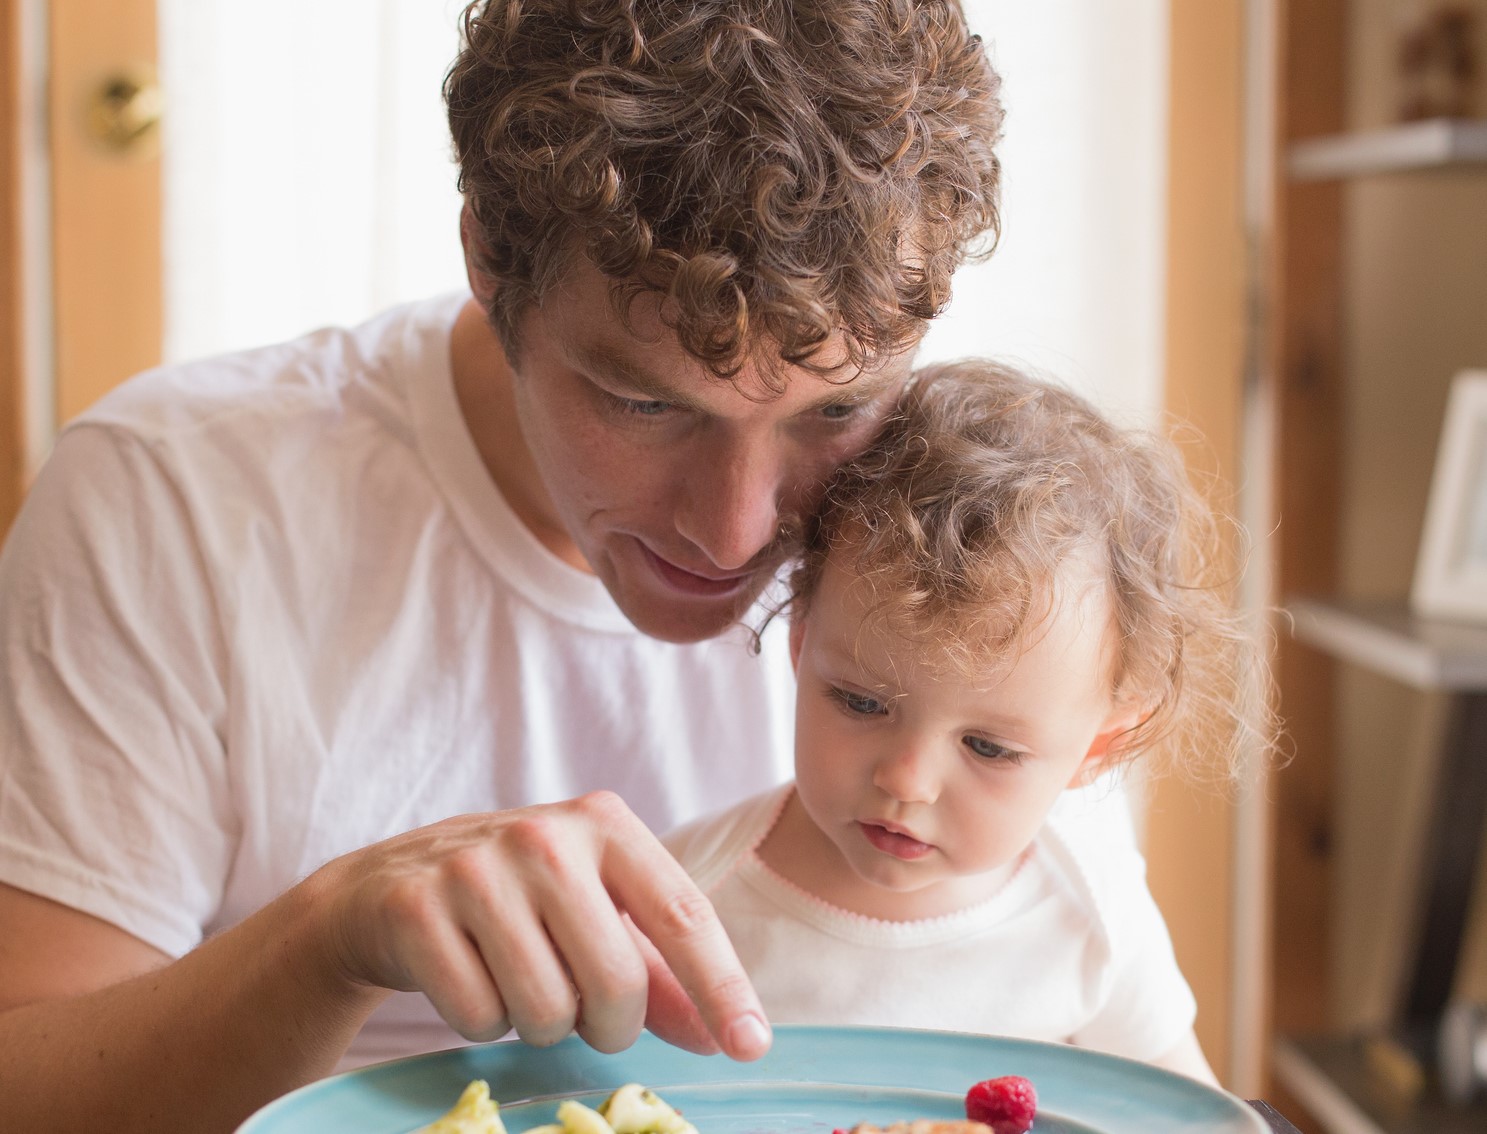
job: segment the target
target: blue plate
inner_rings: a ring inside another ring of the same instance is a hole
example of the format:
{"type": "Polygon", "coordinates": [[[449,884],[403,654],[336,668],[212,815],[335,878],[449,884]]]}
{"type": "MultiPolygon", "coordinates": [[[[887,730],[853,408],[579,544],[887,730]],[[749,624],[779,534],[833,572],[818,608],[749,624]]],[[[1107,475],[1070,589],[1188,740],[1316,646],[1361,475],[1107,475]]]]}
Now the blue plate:
{"type": "Polygon", "coordinates": [[[573,1037],[547,1050],[502,1041],[380,1064],[312,1083],[268,1105],[239,1128],[238,1134],[407,1134],[447,1112],[471,1079],[486,1078],[510,1134],[553,1120],[557,1101],[574,1096],[592,1105],[626,1082],[642,1082],[684,1113],[703,1134],[825,1134],[866,1121],[881,1125],[906,1119],[963,1119],[963,1094],[973,1082],[1009,1073],[1031,1079],[1040,1098],[1035,1134],[1269,1134],[1258,1113],[1233,1096],[1142,1063],[1059,1044],[904,1029],[780,1025],[770,1054],[753,1064],[691,1055],[644,1034],[630,1050],[614,1055],[599,1054],[573,1037]]]}

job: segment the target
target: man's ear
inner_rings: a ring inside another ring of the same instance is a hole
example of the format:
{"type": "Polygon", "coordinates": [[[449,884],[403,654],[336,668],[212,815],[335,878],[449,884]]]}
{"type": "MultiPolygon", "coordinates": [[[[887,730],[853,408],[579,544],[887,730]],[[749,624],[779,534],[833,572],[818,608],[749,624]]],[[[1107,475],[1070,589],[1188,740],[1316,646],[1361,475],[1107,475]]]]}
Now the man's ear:
{"type": "Polygon", "coordinates": [[[460,233],[468,281],[475,299],[483,310],[488,310],[496,288],[496,282],[477,265],[485,258],[481,253],[487,250],[468,201],[462,207],[460,218],[460,233]]]}
{"type": "Polygon", "coordinates": [[[799,662],[805,631],[806,616],[803,610],[796,609],[791,612],[789,626],[789,647],[793,671],[798,675],[799,662]]]}

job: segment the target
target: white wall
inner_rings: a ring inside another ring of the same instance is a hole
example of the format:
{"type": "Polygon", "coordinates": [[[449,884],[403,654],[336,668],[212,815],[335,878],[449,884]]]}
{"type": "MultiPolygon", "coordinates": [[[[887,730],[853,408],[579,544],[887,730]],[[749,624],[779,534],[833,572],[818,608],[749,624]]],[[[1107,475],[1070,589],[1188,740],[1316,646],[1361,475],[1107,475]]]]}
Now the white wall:
{"type": "Polygon", "coordinates": [[[169,102],[164,134],[167,361],[286,338],[318,325],[357,321],[392,303],[464,285],[459,239],[456,177],[440,91],[443,76],[457,49],[458,0],[159,0],[161,72],[169,102]]]}
{"type": "Polygon", "coordinates": [[[957,278],[952,306],[930,332],[922,357],[940,359],[985,352],[1016,359],[1072,384],[1113,411],[1129,409],[1135,418],[1157,413],[1162,402],[1168,0],[1037,0],[966,0],[970,22],[987,41],[1003,78],[1007,120],[1001,153],[1005,178],[1002,243],[990,262],[965,268],[957,278]]]}

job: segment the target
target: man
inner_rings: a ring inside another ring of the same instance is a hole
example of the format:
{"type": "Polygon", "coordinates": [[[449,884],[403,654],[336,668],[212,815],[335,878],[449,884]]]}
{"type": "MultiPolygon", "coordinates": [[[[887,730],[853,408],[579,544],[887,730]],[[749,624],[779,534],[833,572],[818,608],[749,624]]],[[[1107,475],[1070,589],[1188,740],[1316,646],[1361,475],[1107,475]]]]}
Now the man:
{"type": "Polygon", "coordinates": [[[0,559],[0,1126],[62,1129],[108,1116],[111,1129],[229,1129],[268,1098],[348,1063],[515,1032],[542,1045],[575,1031],[600,1050],[623,1049],[644,1026],[681,1045],[748,1060],[768,1049],[768,1024],[708,904],[649,833],[778,781],[789,767],[789,667],[770,635],[755,658],[739,625],[788,553],[791,529],[834,466],[866,444],[901,386],[924,325],[947,301],[952,269],[996,228],[998,83],[954,0],[523,0],[473,4],[446,92],[466,201],[461,227],[473,294],[395,310],[357,329],[141,375],[64,433],[0,559]]]}

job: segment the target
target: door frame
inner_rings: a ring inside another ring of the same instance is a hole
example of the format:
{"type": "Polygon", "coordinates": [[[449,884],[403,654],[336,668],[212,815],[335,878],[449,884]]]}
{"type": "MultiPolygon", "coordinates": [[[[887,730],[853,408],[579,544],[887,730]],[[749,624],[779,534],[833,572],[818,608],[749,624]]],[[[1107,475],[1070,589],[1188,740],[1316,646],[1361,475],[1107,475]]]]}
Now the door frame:
{"type": "Polygon", "coordinates": [[[24,492],[31,457],[27,426],[28,397],[25,210],[26,126],[29,116],[25,110],[29,74],[26,0],[0,0],[0,534],[7,530],[24,492]]]}
{"type": "Polygon", "coordinates": [[[162,194],[159,157],[131,158],[106,149],[89,132],[89,100],[110,75],[126,68],[153,68],[157,62],[156,0],[0,0],[0,535],[7,531],[33,476],[49,450],[58,428],[128,375],[159,363],[163,338],[162,194]]]}
{"type": "Polygon", "coordinates": [[[126,377],[160,363],[163,340],[162,176],[158,145],[127,153],[108,148],[90,133],[89,117],[96,94],[110,78],[124,73],[154,75],[159,65],[156,0],[49,0],[48,82],[53,328],[56,420],[63,425],[126,377]]]}
{"type": "MultiPolygon", "coordinates": [[[[1225,495],[1210,502],[1230,514],[1243,517],[1248,510],[1242,467],[1247,440],[1246,397],[1255,336],[1251,318],[1253,276],[1246,188],[1253,111],[1246,98],[1254,79],[1257,32],[1253,0],[1175,0],[1169,7],[1169,88],[1164,406],[1170,416],[1195,428],[1203,442],[1184,446],[1184,457],[1200,479],[1225,495]]],[[[1147,792],[1146,845],[1151,889],[1167,920],[1177,957],[1200,1005],[1196,1031],[1210,1062],[1226,1087],[1251,1097],[1261,1092],[1266,1026],[1263,991],[1268,985],[1266,846],[1268,842],[1263,786],[1230,797],[1208,785],[1187,783],[1180,774],[1157,779],[1147,792]]],[[[1243,549],[1230,548],[1237,569],[1243,549]]]]}

